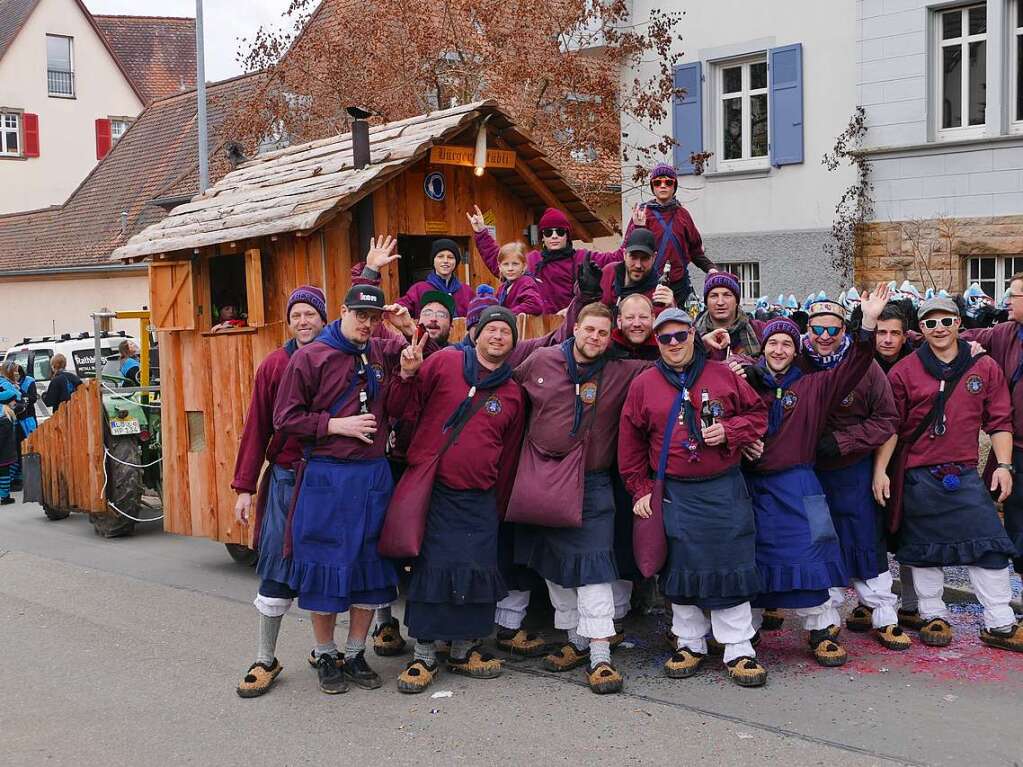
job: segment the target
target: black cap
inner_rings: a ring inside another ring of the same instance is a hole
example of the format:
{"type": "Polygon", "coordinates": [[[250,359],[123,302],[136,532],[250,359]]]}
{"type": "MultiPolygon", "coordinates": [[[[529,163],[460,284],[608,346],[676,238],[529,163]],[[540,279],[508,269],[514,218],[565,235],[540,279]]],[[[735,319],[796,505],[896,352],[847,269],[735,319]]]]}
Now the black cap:
{"type": "Polygon", "coordinates": [[[441,238],[433,241],[431,248],[431,262],[436,255],[442,251],[450,251],[453,255],[457,263],[461,263],[462,259],[462,254],[459,245],[453,240],[445,238],[441,238]]]}
{"type": "Polygon", "coordinates": [[[351,288],[346,295],[344,305],[349,309],[371,309],[382,310],[386,303],[383,291],[378,287],[371,285],[356,285],[351,288]]]}
{"type": "Polygon", "coordinates": [[[503,322],[509,325],[512,335],[514,346],[517,342],[518,338],[517,318],[510,310],[505,307],[498,305],[486,307],[480,315],[478,324],[475,326],[477,339],[485,326],[492,322],[503,322]]]}
{"type": "Polygon", "coordinates": [[[641,252],[653,257],[656,252],[656,241],[654,235],[649,229],[643,228],[635,228],[629,236],[626,242],[626,250],[629,252],[641,252]]]}

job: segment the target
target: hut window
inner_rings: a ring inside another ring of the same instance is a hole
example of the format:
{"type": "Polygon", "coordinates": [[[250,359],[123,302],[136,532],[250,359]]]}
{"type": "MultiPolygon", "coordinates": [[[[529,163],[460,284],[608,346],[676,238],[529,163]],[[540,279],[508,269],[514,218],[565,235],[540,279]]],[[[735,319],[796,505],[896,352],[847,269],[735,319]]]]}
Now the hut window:
{"type": "Polygon", "coordinates": [[[211,327],[224,326],[245,326],[248,309],[246,277],[246,258],[244,254],[215,256],[209,259],[210,305],[212,309],[208,316],[211,327]]]}

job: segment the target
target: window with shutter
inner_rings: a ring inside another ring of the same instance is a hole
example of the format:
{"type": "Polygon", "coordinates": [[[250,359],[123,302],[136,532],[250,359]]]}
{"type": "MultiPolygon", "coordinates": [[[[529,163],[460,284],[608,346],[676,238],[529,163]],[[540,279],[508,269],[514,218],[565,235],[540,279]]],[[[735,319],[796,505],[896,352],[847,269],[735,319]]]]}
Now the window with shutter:
{"type": "Polygon", "coordinates": [[[777,166],[802,163],[804,159],[802,54],[802,44],[795,44],[769,50],[770,92],[770,156],[772,165],[777,166]]]}
{"type": "Polygon", "coordinates": [[[17,113],[0,113],[0,155],[17,157],[21,156],[21,144],[20,127],[19,127],[21,115],[17,113]]]}
{"type": "Polygon", "coordinates": [[[95,121],[96,145],[96,156],[97,160],[102,160],[109,152],[112,146],[112,139],[111,120],[100,118],[95,121]]]}
{"type": "Polygon", "coordinates": [[[680,174],[691,175],[696,171],[690,156],[703,152],[702,91],[702,66],[701,61],[677,66],[674,73],[674,85],[685,92],[676,98],[673,105],[673,137],[677,143],[674,149],[674,165],[680,174]]]}
{"type": "Polygon", "coordinates": [[[40,156],[40,141],[39,120],[38,115],[30,113],[25,113],[22,115],[23,125],[23,132],[24,156],[28,158],[35,158],[40,156]]]}

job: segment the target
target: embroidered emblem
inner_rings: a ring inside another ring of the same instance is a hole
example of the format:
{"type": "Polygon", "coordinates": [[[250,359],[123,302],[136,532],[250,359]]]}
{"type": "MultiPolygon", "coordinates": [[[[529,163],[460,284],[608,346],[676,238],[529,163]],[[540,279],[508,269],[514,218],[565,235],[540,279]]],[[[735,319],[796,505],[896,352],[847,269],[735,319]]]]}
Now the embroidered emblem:
{"type": "Polygon", "coordinates": [[[384,378],[384,371],[381,365],[374,363],[369,366],[374,376],[378,382],[382,382],[384,378]]]}
{"type": "Polygon", "coordinates": [[[976,374],[972,374],[967,379],[965,383],[965,387],[968,393],[975,395],[980,393],[982,391],[984,384],[982,377],[976,374]]]}
{"type": "Polygon", "coordinates": [[[855,400],[855,392],[851,392],[841,401],[841,406],[847,408],[851,406],[855,400]]]}
{"type": "Polygon", "coordinates": [[[724,409],[722,403],[717,400],[710,400],[708,405],[711,416],[716,419],[721,418],[724,414],[724,409]]]}
{"type": "Polygon", "coordinates": [[[484,410],[492,415],[496,415],[502,412],[502,406],[500,400],[496,395],[492,395],[484,404],[484,410]]]}
{"type": "Polygon", "coordinates": [[[595,382],[585,382],[580,388],[580,399],[584,404],[591,405],[595,402],[597,398],[598,388],[595,382]]]}
{"type": "Polygon", "coordinates": [[[792,390],[786,390],[782,398],[782,402],[784,410],[790,410],[794,408],[799,400],[797,396],[792,390]]]}

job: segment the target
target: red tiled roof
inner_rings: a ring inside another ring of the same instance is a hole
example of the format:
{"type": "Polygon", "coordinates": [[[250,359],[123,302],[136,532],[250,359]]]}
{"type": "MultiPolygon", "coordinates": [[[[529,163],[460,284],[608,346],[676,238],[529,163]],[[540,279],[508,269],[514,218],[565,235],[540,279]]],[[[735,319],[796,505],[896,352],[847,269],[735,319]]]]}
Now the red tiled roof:
{"type": "Polygon", "coordinates": [[[94,20],[146,103],[196,87],[196,69],[195,18],[106,15],[94,15],[94,20]]]}
{"type": "Polygon", "coordinates": [[[37,4],[39,0],[0,0],[0,58],[2,58],[8,48],[37,4]]]}
{"type": "MultiPolygon", "coordinates": [[[[159,198],[197,195],[196,95],[194,90],[152,103],[61,207],[0,216],[0,275],[44,269],[55,270],[95,266],[112,267],[108,256],[136,233],[167,216],[166,211],[151,201],[159,198]],[[122,213],[126,213],[126,225],[122,228],[122,213]]],[[[215,182],[230,170],[223,145],[233,137],[225,134],[225,126],[239,105],[251,97],[262,81],[260,74],[249,74],[207,86],[211,182],[215,182]]]]}

